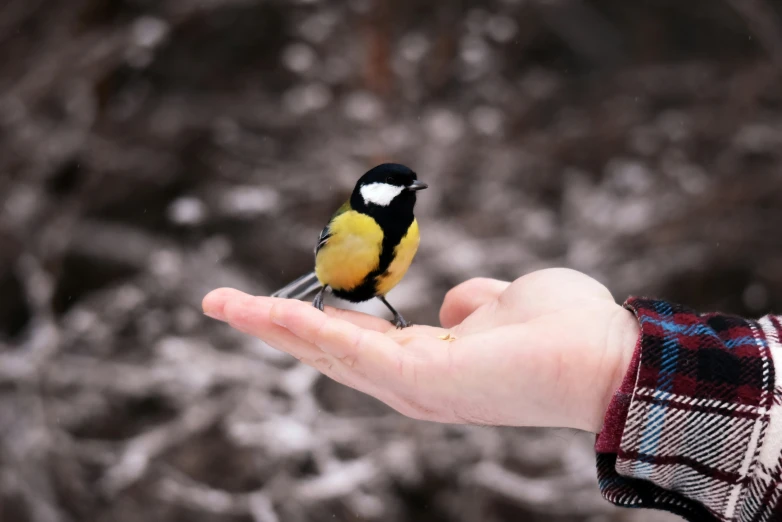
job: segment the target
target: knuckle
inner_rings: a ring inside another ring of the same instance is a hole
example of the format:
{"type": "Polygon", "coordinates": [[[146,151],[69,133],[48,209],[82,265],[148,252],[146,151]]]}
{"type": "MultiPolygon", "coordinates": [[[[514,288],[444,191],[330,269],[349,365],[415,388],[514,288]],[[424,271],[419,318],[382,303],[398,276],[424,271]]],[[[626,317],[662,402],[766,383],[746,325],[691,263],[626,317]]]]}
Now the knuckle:
{"type": "Polygon", "coordinates": [[[352,339],[352,343],[353,363],[355,363],[357,358],[360,356],[364,349],[366,344],[366,331],[362,329],[358,329],[352,339]]]}
{"type": "Polygon", "coordinates": [[[356,357],[353,355],[349,355],[349,354],[343,356],[339,358],[340,362],[342,363],[349,368],[354,368],[356,361],[356,357]]]}
{"type": "Polygon", "coordinates": [[[403,356],[397,356],[396,367],[396,371],[399,377],[403,380],[405,380],[408,365],[403,356]]]}
{"type": "Polygon", "coordinates": [[[319,357],[312,362],[317,369],[321,370],[325,369],[326,370],[331,370],[333,366],[333,362],[329,358],[323,357],[319,357]]]}
{"type": "Polygon", "coordinates": [[[395,409],[404,415],[415,420],[429,420],[424,410],[420,408],[415,406],[411,403],[407,401],[402,401],[399,405],[395,406],[395,409]]]}
{"type": "Polygon", "coordinates": [[[332,355],[343,365],[354,370],[361,357],[361,353],[364,347],[364,343],[363,338],[364,334],[364,330],[359,330],[350,340],[347,344],[349,345],[349,349],[345,353],[337,355],[336,353],[332,355]]]}
{"type": "Polygon", "coordinates": [[[436,418],[434,411],[430,409],[425,407],[419,403],[411,400],[406,401],[409,409],[413,412],[413,418],[420,420],[431,420],[436,418]]]}
{"type": "Polygon", "coordinates": [[[223,312],[228,322],[234,323],[241,319],[242,308],[241,303],[237,300],[230,300],[225,304],[223,312]]]}

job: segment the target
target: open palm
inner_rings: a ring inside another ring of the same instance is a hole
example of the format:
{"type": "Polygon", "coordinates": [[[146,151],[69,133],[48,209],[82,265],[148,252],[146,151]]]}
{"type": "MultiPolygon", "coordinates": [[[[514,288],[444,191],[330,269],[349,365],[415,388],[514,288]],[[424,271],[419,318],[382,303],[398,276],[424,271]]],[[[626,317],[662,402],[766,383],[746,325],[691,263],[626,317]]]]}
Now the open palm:
{"type": "Polygon", "coordinates": [[[531,273],[510,283],[489,279],[472,279],[452,289],[446,296],[439,315],[443,327],[415,326],[400,331],[386,320],[357,312],[328,308],[324,314],[305,302],[252,296],[230,289],[217,289],[204,298],[203,307],[207,314],[288,353],[339,382],[376,397],[403,414],[420,419],[443,422],[523,426],[569,427],[598,432],[610,398],[626,371],[639,330],[633,315],[618,305],[605,287],[582,273],[564,269],[550,269],[531,273]]]}

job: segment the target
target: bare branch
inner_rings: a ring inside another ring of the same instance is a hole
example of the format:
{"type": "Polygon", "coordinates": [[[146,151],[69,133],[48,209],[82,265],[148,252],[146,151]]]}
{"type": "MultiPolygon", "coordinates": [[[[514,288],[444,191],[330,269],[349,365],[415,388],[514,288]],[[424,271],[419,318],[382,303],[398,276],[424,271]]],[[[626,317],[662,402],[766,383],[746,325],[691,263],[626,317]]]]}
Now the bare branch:
{"type": "Polygon", "coordinates": [[[194,403],[179,417],[173,421],[146,432],[128,441],[116,464],[109,469],[101,480],[101,488],[110,495],[114,495],[138,481],[146,472],[153,458],[176,445],[211,427],[231,410],[236,400],[233,394],[211,399],[203,403],[194,403]]]}
{"type": "Polygon", "coordinates": [[[778,18],[774,10],[763,0],[727,0],[736,12],[742,17],[776,66],[782,70],[782,22],[778,18]]]}

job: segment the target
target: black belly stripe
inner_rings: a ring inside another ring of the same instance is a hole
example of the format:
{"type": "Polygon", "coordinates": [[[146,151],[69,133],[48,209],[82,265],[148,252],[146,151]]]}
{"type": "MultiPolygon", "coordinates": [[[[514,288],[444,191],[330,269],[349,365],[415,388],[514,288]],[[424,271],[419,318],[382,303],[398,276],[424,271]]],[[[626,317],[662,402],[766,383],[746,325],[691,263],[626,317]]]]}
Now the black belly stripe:
{"type": "Polygon", "coordinates": [[[394,258],[394,251],[408,231],[414,220],[415,192],[405,191],[394,199],[390,205],[386,207],[372,205],[367,207],[359,191],[354,191],[350,200],[350,208],[373,218],[384,232],[381,251],[377,268],[368,274],[360,285],[350,290],[333,290],[336,296],[351,302],[364,302],[377,296],[377,279],[387,271],[394,258]]]}
{"type": "Polygon", "coordinates": [[[377,296],[377,278],[386,273],[394,258],[394,252],[396,248],[407,233],[414,220],[412,213],[409,219],[390,219],[382,221],[377,217],[373,216],[384,231],[384,235],[378,267],[367,275],[361,285],[349,290],[333,290],[335,295],[350,302],[364,302],[377,296]]]}

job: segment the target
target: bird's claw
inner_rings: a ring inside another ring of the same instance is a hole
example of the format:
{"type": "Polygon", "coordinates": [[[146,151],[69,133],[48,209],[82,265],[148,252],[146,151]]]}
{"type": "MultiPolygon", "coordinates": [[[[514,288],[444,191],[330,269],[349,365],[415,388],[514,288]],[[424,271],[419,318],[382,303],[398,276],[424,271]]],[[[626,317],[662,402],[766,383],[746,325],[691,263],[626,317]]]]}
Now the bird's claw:
{"type": "Polygon", "coordinates": [[[407,322],[401,315],[394,317],[393,323],[397,329],[403,329],[412,326],[412,323],[407,322]]]}
{"type": "Polygon", "coordinates": [[[312,303],[315,308],[322,312],[324,311],[324,294],[327,287],[323,287],[316,295],[312,303]]]}

